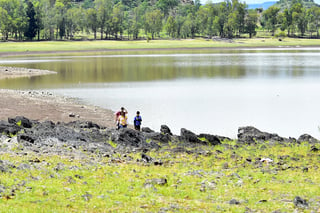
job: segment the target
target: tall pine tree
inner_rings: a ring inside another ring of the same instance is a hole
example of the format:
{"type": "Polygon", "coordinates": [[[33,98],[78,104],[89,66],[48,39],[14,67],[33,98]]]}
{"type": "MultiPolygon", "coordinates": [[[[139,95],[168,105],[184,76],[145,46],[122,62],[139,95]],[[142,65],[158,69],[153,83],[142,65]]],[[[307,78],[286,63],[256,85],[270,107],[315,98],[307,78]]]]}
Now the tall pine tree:
{"type": "Polygon", "coordinates": [[[25,31],[25,35],[27,38],[27,39],[31,40],[36,36],[38,27],[37,24],[35,16],[36,15],[33,3],[30,1],[28,1],[27,12],[26,10],[27,14],[28,22],[27,27],[25,31]]]}

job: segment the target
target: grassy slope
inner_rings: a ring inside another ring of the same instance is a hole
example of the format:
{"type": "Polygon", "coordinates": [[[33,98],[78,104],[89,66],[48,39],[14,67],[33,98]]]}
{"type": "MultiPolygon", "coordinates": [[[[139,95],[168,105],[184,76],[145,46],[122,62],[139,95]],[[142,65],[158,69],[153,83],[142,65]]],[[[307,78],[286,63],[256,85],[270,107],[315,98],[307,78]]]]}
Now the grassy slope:
{"type": "Polygon", "coordinates": [[[11,169],[11,173],[0,173],[1,185],[7,188],[2,194],[0,205],[1,209],[12,212],[139,212],[157,212],[166,210],[170,212],[243,212],[251,210],[255,212],[270,212],[278,210],[282,212],[320,212],[320,171],[318,167],[320,159],[319,154],[310,152],[311,146],[307,144],[288,146],[280,145],[272,146],[254,145],[241,147],[236,149],[228,148],[233,146],[235,142],[227,142],[227,146],[206,147],[208,155],[188,154],[174,154],[166,152],[147,153],[156,159],[161,159],[165,164],[158,166],[136,162],[141,157],[137,154],[130,154],[126,157],[118,155],[108,158],[97,159],[97,157],[81,160],[64,158],[60,156],[51,157],[39,156],[31,156],[1,155],[0,160],[8,160],[18,166],[23,163],[27,164],[37,158],[41,161],[29,170],[11,169]],[[299,208],[294,206],[293,200],[297,195],[308,201],[308,208],[299,208]],[[164,185],[146,185],[145,183],[154,178],[166,178],[168,183],[164,185]],[[275,161],[269,164],[260,164],[258,158],[269,157],[275,161]],[[240,202],[237,206],[228,203],[232,198],[240,202]],[[58,163],[64,163],[64,169],[60,170],[55,169],[58,163]],[[90,163],[94,158],[96,163],[90,163]],[[304,170],[308,166],[308,171],[304,170]]]}
{"type": "Polygon", "coordinates": [[[281,41],[277,39],[267,38],[269,39],[235,39],[231,42],[227,40],[225,41],[216,41],[200,39],[188,40],[154,40],[149,42],[145,41],[71,41],[58,41],[50,42],[52,41],[42,42],[4,42],[0,43],[0,53],[11,52],[32,52],[55,51],[69,51],[92,50],[122,49],[144,49],[183,48],[222,48],[226,47],[228,48],[251,47],[267,47],[290,46],[316,46],[320,44],[319,39],[296,39],[286,38],[281,41]]]}

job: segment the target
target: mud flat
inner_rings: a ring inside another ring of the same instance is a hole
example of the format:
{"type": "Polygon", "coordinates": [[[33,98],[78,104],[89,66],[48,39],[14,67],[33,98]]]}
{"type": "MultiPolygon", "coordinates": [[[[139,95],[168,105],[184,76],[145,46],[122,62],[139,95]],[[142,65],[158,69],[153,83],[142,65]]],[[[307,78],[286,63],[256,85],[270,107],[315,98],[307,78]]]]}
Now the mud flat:
{"type": "Polygon", "coordinates": [[[56,74],[56,72],[47,70],[33,69],[26,68],[12,67],[6,67],[0,66],[0,80],[3,79],[9,78],[26,77],[38,76],[43,75],[56,74]]]}
{"type": "Polygon", "coordinates": [[[41,122],[48,120],[55,122],[69,122],[77,120],[88,120],[107,127],[114,127],[114,113],[110,110],[94,106],[83,104],[77,100],[56,95],[46,91],[26,91],[14,90],[0,89],[0,120],[6,120],[10,117],[14,117],[19,115],[23,115],[33,120],[36,120],[41,122]]]}

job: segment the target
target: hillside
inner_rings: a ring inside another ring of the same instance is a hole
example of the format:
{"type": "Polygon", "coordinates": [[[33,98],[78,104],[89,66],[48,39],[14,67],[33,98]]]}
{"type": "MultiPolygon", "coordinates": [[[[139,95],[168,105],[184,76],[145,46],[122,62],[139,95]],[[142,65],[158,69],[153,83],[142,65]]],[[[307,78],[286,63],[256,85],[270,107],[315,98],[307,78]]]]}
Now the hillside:
{"type": "Polygon", "coordinates": [[[278,1],[275,5],[280,8],[282,9],[287,8],[289,8],[293,2],[301,2],[304,7],[308,9],[314,6],[316,6],[320,7],[320,5],[315,3],[313,0],[300,0],[302,1],[296,0],[282,0],[278,1]]]}

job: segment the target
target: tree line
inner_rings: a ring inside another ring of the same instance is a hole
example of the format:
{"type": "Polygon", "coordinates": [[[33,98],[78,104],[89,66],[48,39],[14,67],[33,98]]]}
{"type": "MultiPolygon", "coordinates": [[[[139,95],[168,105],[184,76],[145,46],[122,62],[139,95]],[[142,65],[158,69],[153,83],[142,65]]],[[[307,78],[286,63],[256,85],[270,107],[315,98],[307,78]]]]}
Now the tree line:
{"type": "Polygon", "coordinates": [[[203,36],[209,38],[216,36],[223,38],[241,37],[246,34],[250,37],[255,36],[258,29],[270,31],[273,35],[278,31],[287,36],[302,36],[319,37],[320,8],[316,6],[305,8],[300,0],[291,0],[287,7],[282,9],[276,6],[272,6],[265,11],[261,9],[249,10],[246,3],[235,0],[226,0],[220,3],[208,3],[201,5],[199,0],[83,0],[0,0],[0,32],[3,40],[13,39],[18,40],[48,40],[75,39],[76,35],[90,34],[95,39],[135,39],[146,38],[154,39],[159,37],[180,38],[193,38],[197,36],[203,36]]]}

